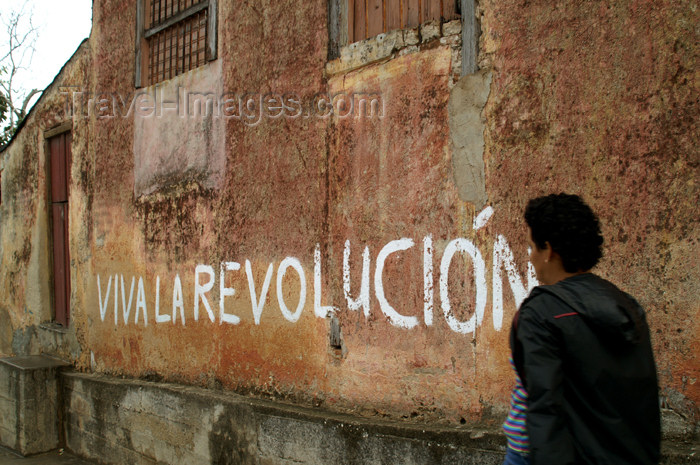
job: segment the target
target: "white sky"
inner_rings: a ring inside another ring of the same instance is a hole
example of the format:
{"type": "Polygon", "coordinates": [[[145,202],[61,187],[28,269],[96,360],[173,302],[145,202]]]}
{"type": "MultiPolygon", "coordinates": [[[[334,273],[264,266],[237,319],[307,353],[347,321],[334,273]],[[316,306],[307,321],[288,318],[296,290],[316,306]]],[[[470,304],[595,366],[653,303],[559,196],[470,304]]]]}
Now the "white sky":
{"type": "MultiPolygon", "coordinates": [[[[28,90],[35,88],[42,90],[48,86],[64,64],[73,54],[83,39],[88,37],[91,29],[92,7],[92,0],[4,0],[0,0],[0,58],[8,48],[8,39],[4,23],[12,10],[17,10],[21,8],[22,4],[26,1],[25,12],[32,12],[32,22],[38,29],[38,35],[36,43],[36,51],[28,70],[18,74],[16,80],[18,87],[24,90],[25,95],[28,90]]],[[[36,101],[35,97],[32,102],[36,101]]]]}

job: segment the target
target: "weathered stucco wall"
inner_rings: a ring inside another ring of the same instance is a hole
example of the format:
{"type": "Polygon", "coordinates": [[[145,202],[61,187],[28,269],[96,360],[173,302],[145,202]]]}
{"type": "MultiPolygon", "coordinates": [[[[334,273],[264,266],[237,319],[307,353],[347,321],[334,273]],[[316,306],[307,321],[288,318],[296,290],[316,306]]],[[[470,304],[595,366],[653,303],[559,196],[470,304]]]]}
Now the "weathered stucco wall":
{"type": "Polygon", "coordinates": [[[570,191],[584,195],[601,217],[606,249],[597,271],[637,297],[648,312],[663,393],[669,404],[698,421],[700,332],[699,225],[697,218],[699,166],[698,142],[697,11],[692,2],[588,2],[571,9],[563,3],[537,2],[529,4],[483,1],[484,54],[496,70],[487,107],[487,184],[492,205],[500,213],[491,226],[502,230],[520,226],[514,222],[528,197],[547,192],[570,191]]]}
{"type": "Polygon", "coordinates": [[[219,2],[218,60],[156,88],[133,89],[135,1],[94,1],[93,32],[60,79],[85,91],[74,119],[71,197],[72,348],[23,343],[20,336],[51,317],[47,267],[44,130],[61,121],[54,115],[67,96],[50,91],[3,156],[1,351],[5,354],[45,350],[70,358],[78,369],[230,389],[363,414],[456,424],[501,421],[513,377],[507,364],[509,323],[518,302],[535,282],[528,267],[522,212],[527,199],[542,193],[566,191],[582,194],[600,214],[607,243],[599,272],[639,298],[648,311],[665,402],[693,422],[698,421],[698,321],[700,286],[697,209],[698,193],[696,38],[697,13],[688,2],[589,2],[575,6],[556,2],[481,1],[480,74],[459,78],[459,37],[434,25],[405,33],[393,55],[358,67],[339,61],[327,66],[327,2],[219,2]],[[257,104],[240,117],[203,117],[135,110],[114,103],[156,94],[165,88],[168,100],[179,90],[244,95],[257,104]],[[380,97],[379,113],[319,117],[318,94],[380,97]],[[295,95],[301,114],[276,117],[258,106],[265,94],[295,95]],[[101,109],[87,106],[88,97],[108,99],[101,109]],[[451,130],[473,132],[468,141],[451,130]]]}
{"type": "MultiPolygon", "coordinates": [[[[76,338],[85,332],[85,312],[77,312],[72,328],[67,331],[53,327],[51,257],[49,253],[51,246],[48,183],[48,146],[45,137],[51,129],[67,124],[71,128],[71,120],[67,113],[65,92],[74,86],[90,86],[90,44],[84,41],[55,80],[45,91],[40,101],[27,118],[22,129],[0,156],[2,161],[2,204],[0,208],[0,336],[0,353],[6,355],[36,354],[47,351],[68,359],[77,359],[83,349],[76,338]]],[[[87,262],[89,231],[85,224],[86,207],[92,194],[86,184],[91,177],[88,132],[85,122],[77,121],[72,124],[74,156],[70,174],[71,184],[69,217],[72,269],[77,271],[87,262]]],[[[80,296],[85,288],[79,274],[74,274],[72,306],[81,308],[80,296]]]]}

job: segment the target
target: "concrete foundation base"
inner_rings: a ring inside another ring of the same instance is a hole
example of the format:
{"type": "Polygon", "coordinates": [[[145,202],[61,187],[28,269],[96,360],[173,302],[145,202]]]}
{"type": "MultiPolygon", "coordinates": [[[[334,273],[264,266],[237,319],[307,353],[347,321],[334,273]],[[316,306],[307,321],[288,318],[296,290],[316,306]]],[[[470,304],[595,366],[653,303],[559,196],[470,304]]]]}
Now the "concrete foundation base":
{"type": "MultiPolygon", "coordinates": [[[[386,422],[266,401],[231,393],[177,385],[116,378],[102,375],[63,372],[61,376],[65,402],[65,435],[67,448],[79,455],[109,464],[253,464],[258,465],[317,464],[321,465],[378,464],[446,464],[501,465],[505,451],[505,439],[499,428],[484,431],[468,427],[441,428],[402,422],[386,422]]],[[[666,418],[670,411],[664,413],[665,436],[662,464],[700,464],[696,434],[689,430],[680,435],[671,435],[666,418]]]]}
{"type": "Polygon", "coordinates": [[[0,443],[24,455],[37,454],[55,449],[59,444],[59,400],[58,370],[67,364],[61,361],[44,356],[22,356],[0,359],[0,431],[0,443]]]}
{"type": "Polygon", "coordinates": [[[280,464],[450,464],[501,465],[504,452],[504,438],[496,431],[477,431],[465,429],[423,429],[414,425],[383,423],[253,399],[230,393],[220,393],[197,388],[112,378],[96,375],[68,373],[64,377],[66,407],[66,440],[69,449],[84,457],[97,458],[111,464],[280,464]]]}
{"type": "MultiPolygon", "coordinates": [[[[503,459],[505,440],[499,429],[481,430],[470,427],[436,428],[431,426],[362,418],[246,397],[231,393],[178,385],[63,371],[59,373],[62,362],[46,357],[10,357],[0,360],[0,442],[25,456],[64,447],[83,457],[107,464],[218,464],[284,465],[289,464],[451,464],[500,465],[503,459]]],[[[700,464],[696,434],[691,429],[675,427],[669,410],[664,416],[665,435],[663,464],[700,464]]]]}

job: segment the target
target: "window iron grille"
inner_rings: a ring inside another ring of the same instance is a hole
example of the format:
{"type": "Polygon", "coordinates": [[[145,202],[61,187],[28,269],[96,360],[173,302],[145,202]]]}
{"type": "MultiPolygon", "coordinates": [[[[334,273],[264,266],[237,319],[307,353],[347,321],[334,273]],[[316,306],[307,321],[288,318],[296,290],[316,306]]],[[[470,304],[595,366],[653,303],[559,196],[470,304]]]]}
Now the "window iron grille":
{"type": "Polygon", "coordinates": [[[149,85],[167,80],[203,65],[216,58],[216,0],[141,0],[138,11],[138,29],[140,46],[137,50],[136,63],[136,86],[149,85]]]}

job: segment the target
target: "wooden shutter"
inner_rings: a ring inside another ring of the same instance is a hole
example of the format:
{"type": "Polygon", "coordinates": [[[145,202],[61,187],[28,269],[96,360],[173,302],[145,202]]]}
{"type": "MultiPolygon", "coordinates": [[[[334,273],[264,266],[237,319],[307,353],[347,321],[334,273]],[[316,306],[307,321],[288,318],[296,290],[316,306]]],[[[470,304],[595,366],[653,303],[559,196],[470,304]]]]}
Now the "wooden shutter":
{"type": "Polygon", "coordinates": [[[457,6],[457,0],[348,0],[348,43],[357,42],[376,35],[396,29],[412,28],[429,21],[447,21],[459,18],[457,6]]]}

